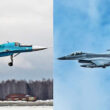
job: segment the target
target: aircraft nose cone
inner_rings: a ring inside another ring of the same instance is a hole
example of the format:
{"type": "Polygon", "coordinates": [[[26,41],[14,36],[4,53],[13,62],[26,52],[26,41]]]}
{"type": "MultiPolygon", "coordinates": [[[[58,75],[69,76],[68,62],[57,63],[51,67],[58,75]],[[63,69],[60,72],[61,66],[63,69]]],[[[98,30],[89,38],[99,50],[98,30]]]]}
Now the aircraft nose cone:
{"type": "Polygon", "coordinates": [[[39,46],[32,46],[32,50],[35,51],[47,49],[47,47],[39,46]]]}
{"type": "Polygon", "coordinates": [[[65,60],[67,58],[65,56],[63,57],[58,58],[58,60],[65,60]]]}

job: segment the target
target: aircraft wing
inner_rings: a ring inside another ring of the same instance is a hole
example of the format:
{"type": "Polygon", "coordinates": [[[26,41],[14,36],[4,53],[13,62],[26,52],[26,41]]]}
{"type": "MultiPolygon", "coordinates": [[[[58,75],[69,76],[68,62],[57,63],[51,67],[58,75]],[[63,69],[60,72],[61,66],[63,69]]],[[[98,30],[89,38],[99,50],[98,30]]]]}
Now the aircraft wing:
{"type": "Polygon", "coordinates": [[[96,60],[94,60],[90,61],[97,65],[103,65],[110,64],[110,60],[100,59],[96,60]]]}
{"type": "Polygon", "coordinates": [[[94,60],[79,60],[79,63],[83,63],[84,64],[80,66],[83,67],[87,67],[90,68],[88,67],[92,68],[101,67],[105,68],[106,66],[110,66],[110,60],[106,59],[96,59],[94,60]]]}

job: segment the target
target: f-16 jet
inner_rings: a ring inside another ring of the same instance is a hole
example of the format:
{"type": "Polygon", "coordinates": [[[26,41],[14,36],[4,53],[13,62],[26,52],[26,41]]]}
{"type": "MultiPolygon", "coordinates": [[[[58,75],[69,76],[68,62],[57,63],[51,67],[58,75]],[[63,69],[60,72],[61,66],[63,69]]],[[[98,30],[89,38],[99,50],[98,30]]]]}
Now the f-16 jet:
{"type": "Polygon", "coordinates": [[[13,66],[13,58],[22,53],[26,52],[30,52],[42,50],[47,49],[46,47],[38,46],[28,45],[24,45],[20,43],[16,42],[8,42],[4,44],[1,44],[0,47],[0,57],[10,56],[11,62],[8,63],[9,66],[13,66]]]}
{"type": "Polygon", "coordinates": [[[80,65],[81,67],[92,68],[100,68],[98,67],[107,68],[105,67],[110,66],[110,54],[107,53],[103,54],[88,53],[82,52],[75,52],[77,53],[73,53],[69,55],[58,58],[60,60],[79,60],[77,61],[82,64],[80,65]]]}

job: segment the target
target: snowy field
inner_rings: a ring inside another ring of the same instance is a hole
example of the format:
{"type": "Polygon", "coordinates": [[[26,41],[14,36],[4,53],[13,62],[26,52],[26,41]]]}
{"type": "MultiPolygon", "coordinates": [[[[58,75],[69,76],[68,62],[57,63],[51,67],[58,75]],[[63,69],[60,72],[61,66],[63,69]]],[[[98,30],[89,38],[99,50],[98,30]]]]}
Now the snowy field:
{"type": "Polygon", "coordinates": [[[0,106],[53,106],[53,100],[46,100],[44,101],[42,100],[38,100],[34,102],[27,101],[29,102],[25,101],[0,101],[0,106]]]}
{"type": "Polygon", "coordinates": [[[0,110],[53,110],[53,106],[2,106],[4,107],[0,107],[0,110]]]}

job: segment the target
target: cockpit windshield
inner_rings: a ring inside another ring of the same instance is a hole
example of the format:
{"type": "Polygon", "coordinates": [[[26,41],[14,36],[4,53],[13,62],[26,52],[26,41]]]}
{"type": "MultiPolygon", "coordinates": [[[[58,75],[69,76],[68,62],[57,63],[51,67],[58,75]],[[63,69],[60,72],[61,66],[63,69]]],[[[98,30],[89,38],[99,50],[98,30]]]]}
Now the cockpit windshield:
{"type": "Polygon", "coordinates": [[[81,55],[85,53],[82,52],[78,52],[70,54],[73,56],[76,55],[81,55]]]}
{"type": "Polygon", "coordinates": [[[33,45],[27,45],[21,44],[17,42],[15,42],[15,46],[24,47],[31,47],[33,45]]]}
{"type": "Polygon", "coordinates": [[[20,43],[16,42],[15,41],[15,46],[20,46],[20,43]]]}

